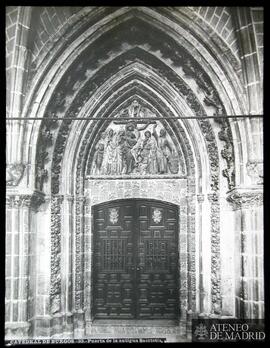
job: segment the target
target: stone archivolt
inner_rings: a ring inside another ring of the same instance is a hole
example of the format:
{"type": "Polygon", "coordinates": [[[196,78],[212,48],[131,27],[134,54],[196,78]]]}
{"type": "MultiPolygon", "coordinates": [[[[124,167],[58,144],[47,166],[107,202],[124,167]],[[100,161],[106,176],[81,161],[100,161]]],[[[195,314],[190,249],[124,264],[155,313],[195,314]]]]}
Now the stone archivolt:
{"type": "MultiPolygon", "coordinates": [[[[217,114],[225,113],[218,96],[209,79],[196,62],[190,58],[185,50],[175,53],[175,43],[164,40],[165,43],[163,48],[159,40],[159,49],[166,58],[170,49],[173,51],[172,57],[176,59],[174,63],[182,67],[188,76],[192,76],[206,96],[204,100],[205,104],[209,106],[209,100],[212,101],[211,105],[215,108],[217,114]]],[[[165,80],[170,79],[175,87],[179,88],[180,94],[183,94],[193,110],[198,114],[206,114],[200,106],[193,94],[183,83],[180,83],[179,77],[168,68],[164,75],[164,68],[160,66],[159,70],[165,80]]],[[[233,163],[234,162],[233,149],[231,146],[231,132],[227,131],[229,124],[225,121],[222,122],[222,132],[227,134],[222,139],[226,144],[222,155],[225,159],[228,167],[223,174],[227,177],[230,190],[234,182],[233,163]]],[[[81,88],[84,92],[77,95],[77,106],[75,106],[75,101],[73,101],[72,110],[65,113],[67,117],[73,117],[78,115],[82,104],[91,96],[85,92],[85,87],[87,82],[83,73],[83,69],[87,69],[89,57],[88,60],[82,61],[81,65],[80,73],[81,79],[81,88]]],[[[65,83],[61,86],[59,91],[55,95],[56,100],[52,100],[53,110],[63,113],[64,103],[57,107],[59,98],[62,100],[67,97],[65,90],[72,91],[74,86],[68,85],[75,79],[67,78],[65,83]],[[58,97],[61,94],[63,98],[58,97]]],[[[136,49],[131,50],[124,54],[127,62],[133,59],[138,59],[142,53],[144,61],[146,57],[151,57],[150,64],[153,69],[156,64],[157,58],[140,48],[139,51],[136,49]]],[[[106,76],[106,79],[113,73],[114,67],[121,58],[121,55],[100,69],[100,76],[106,76]]],[[[95,73],[88,88],[94,91],[97,81],[98,74],[95,73]]],[[[65,131],[62,128],[60,140],[58,138],[56,145],[60,149],[63,144],[65,131]]],[[[37,173],[44,174],[46,180],[46,172],[42,172],[43,166],[38,164],[38,168],[37,173]]],[[[111,47],[112,50],[117,50],[117,43],[121,36],[118,35],[113,47],[111,47]]],[[[145,42],[145,38],[139,35],[135,41],[145,42]]],[[[155,44],[155,38],[151,37],[151,44],[153,49],[156,49],[155,44]]],[[[42,145],[39,151],[41,156],[46,155],[46,151],[42,151],[42,145]]],[[[64,129],[67,129],[67,121],[65,121],[64,129]]],[[[93,54],[90,54],[90,60],[93,59],[93,54]]],[[[54,170],[57,176],[57,165],[54,170]]],[[[101,47],[97,46],[97,54],[101,47]]],[[[134,31],[139,30],[134,25],[134,31]]],[[[108,43],[108,49],[110,48],[110,42],[108,43]]],[[[106,81],[100,80],[101,84],[106,81]]],[[[48,114],[53,113],[48,110],[48,114]]],[[[103,54],[107,55],[106,50],[103,54]]],[[[72,77],[72,73],[68,76],[72,77]]],[[[103,43],[102,47],[106,46],[103,43]]]]}

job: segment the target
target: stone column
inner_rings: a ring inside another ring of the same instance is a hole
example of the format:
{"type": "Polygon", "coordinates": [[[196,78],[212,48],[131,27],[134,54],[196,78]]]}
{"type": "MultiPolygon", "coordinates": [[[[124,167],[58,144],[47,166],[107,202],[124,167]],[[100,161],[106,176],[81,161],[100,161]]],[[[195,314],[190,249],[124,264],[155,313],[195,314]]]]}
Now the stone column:
{"type": "Polygon", "coordinates": [[[231,203],[235,213],[235,238],[237,247],[240,254],[238,264],[236,264],[236,316],[239,318],[253,319],[251,318],[264,318],[264,295],[263,260],[263,197],[262,188],[247,189],[241,188],[237,188],[229,192],[227,199],[231,203]]]}
{"type": "Polygon", "coordinates": [[[66,231],[64,231],[64,235],[66,235],[65,241],[66,255],[66,263],[65,268],[66,266],[65,272],[67,276],[65,283],[65,310],[66,316],[65,323],[66,331],[65,335],[73,337],[73,328],[74,330],[73,321],[73,309],[72,305],[73,301],[72,296],[73,298],[73,247],[74,221],[73,217],[74,213],[73,207],[74,207],[74,196],[67,196],[65,201],[66,213],[66,231]]]}
{"type": "Polygon", "coordinates": [[[187,280],[187,295],[188,301],[187,306],[187,335],[189,335],[191,331],[191,321],[194,317],[196,312],[196,271],[195,248],[195,195],[191,195],[186,197],[187,201],[187,210],[188,214],[187,219],[188,232],[187,241],[187,261],[188,265],[187,280]]]}
{"type": "Polygon", "coordinates": [[[187,251],[188,221],[187,205],[187,201],[185,197],[180,200],[179,209],[179,218],[180,222],[179,231],[179,266],[180,270],[179,288],[180,320],[179,325],[180,331],[186,334],[187,328],[188,304],[188,255],[187,251]]]}
{"type": "Polygon", "coordinates": [[[92,300],[92,289],[91,285],[92,273],[92,257],[93,253],[92,240],[91,228],[92,228],[91,224],[92,224],[91,200],[89,198],[85,201],[84,230],[84,255],[85,253],[84,263],[84,307],[86,326],[86,334],[91,327],[92,323],[91,311],[92,307],[91,298],[92,300]]]}
{"type": "Polygon", "coordinates": [[[29,336],[29,331],[30,325],[29,320],[32,315],[31,310],[32,306],[33,296],[29,288],[30,274],[29,267],[31,259],[31,252],[30,243],[33,234],[32,225],[33,212],[44,200],[43,194],[35,192],[33,195],[25,194],[21,195],[12,193],[6,195],[6,286],[6,294],[5,298],[6,310],[6,321],[5,325],[6,331],[6,339],[21,337],[25,338],[29,336]]]}
{"type": "Polygon", "coordinates": [[[204,313],[204,295],[203,276],[202,257],[203,257],[202,252],[202,242],[203,244],[202,237],[202,204],[204,200],[204,196],[203,194],[202,194],[197,195],[199,221],[199,228],[198,232],[199,236],[198,240],[199,248],[199,312],[203,317],[204,313]]]}
{"type": "Polygon", "coordinates": [[[84,303],[84,232],[84,211],[85,197],[81,196],[77,196],[75,200],[75,209],[76,213],[75,228],[75,246],[74,250],[75,256],[75,292],[74,315],[74,335],[76,338],[80,338],[84,336],[85,332],[84,303]]]}

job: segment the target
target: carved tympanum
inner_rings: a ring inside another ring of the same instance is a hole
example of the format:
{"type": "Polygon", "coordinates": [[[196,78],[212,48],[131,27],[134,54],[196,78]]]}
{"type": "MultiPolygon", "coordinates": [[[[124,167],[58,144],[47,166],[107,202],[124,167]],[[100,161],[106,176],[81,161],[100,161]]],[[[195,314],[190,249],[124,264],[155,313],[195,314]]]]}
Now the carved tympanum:
{"type": "Polygon", "coordinates": [[[110,124],[106,131],[102,131],[96,144],[90,173],[93,175],[108,175],[137,174],[141,175],[150,174],[184,174],[179,172],[179,155],[172,140],[159,121],[147,121],[142,118],[147,117],[155,117],[156,115],[146,108],[140,105],[136,99],[126,108],[121,110],[117,115],[117,119],[110,124]],[[131,121],[121,120],[121,117],[130,117],[131,121]],[[132,120],[135,117],[143,120],[132,120]]]}

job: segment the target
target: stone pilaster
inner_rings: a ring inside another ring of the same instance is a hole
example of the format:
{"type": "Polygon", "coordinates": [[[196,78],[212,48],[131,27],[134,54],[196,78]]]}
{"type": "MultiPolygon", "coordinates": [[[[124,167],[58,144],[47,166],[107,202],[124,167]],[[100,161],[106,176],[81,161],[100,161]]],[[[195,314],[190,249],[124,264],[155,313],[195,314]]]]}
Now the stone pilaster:
{"type": "Polygon", "coordinates": [[[33,235],[32,224],[33,217],[32,212],[37,209],[44,200],[44,194],[35,192],[32,194],[11,194],[7,193],[6,200],[6,290],[5,302],[6,306],[6,338],[9,339],[19,337],[28,337],[30,325],[29,320],[32,314],[31,311],[33,303],[33,295],[30,290],[29,286],[30,280],[30,272],[29,268],[31,255],[31,248],[30,243],[33,235]]]}
{"type": "Polygon", "coordinates": [[[226,199],[232,204],[235,213],[236,235],[236,242],[241,253],[240,259],[236,271],[236,279],[239,279],[236,284],[236,313],[237,317],[250,319],[255,318],[264,318],[264,295],[263,264],[263,196],[262,189],[243,189],[238,188],[231,191],[226,199]]]}
{"type": "Polygon", "coordinates": [[[199,224],[199,232],[198,230],[199,238],[199,313],[202,314],[204,313],[204,293],[203,278],[202,255],[202,242],[203,244],[202,237],[202,205],[204,201],[204,197],[205,198],[203,194],[198,194],[197,197],[198,206],[199,224]]]}
{"type": "Polygon", "coordinates": [[[73,208],[74,206],[74,198],[71,194],[64,197],[63,206],[63,230],[64,232],[62,236],[63,244],[65,251],[62,255],[63,259],[64,273],[65,275],[62,280],[62,287],[63,309],[65,315],[63,325],[63,330],[65,333],[65,337],[73,337],[73,276],[72,271],[74,262],[73,239],[73,233],[74,231],[73,226],[74,218],[73,220],[74,212],[73,208]]]}

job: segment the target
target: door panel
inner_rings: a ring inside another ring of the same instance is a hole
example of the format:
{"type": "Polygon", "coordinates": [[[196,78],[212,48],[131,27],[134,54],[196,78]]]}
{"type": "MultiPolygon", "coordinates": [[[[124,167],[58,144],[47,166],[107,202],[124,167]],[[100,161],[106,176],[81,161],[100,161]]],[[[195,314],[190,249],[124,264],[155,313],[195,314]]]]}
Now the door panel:
{"type": "Polygon", "coordinates": [[[178,278],[177,265],[178,256],[177,237],[177,208],[173,209],[168,209],[164,203],[158,203],[153,201],[148,203],[144,203],[136,202],[139,206],[138,212],[141,212],[141,204],[144,208],[144,215],[139,215],[138,220],[140,221],[138,234],[139,238],[139,248],[138,253],[139,275],[138,280],[139,294],[139,298],[137,304],[138,308],[137,310],[138,318],[151,319],[173,319],[177,318],[178,309],[177,290],[177,282],[178,278]]]}
{"type": "Polygon", "coordinates": [[[177,234],[178,228],[178,211],[177,207],[164,202],[140,200],[127,200],[107,203],[94,208],[94,272],[93,276],[94,286],[93,299],[94,306],[93,310],[94,318],[111,319],[176,319],[178,314],[177,286],[178,282],[177,264],[178,260],[177,234]]]}
{"type": "Polygon", "coordinates": [[[134,289],[133,261],[133,240],[132,227],[134,223],[133,210],[133,204],[119,205],[115,205],[115,203],[111,203],[95,209],[94,214],[94,270],[93,274],[94,290],[94,301],[93,309],[95,318],[135,318],[134,301],[134,294],[132,290],[134,289]]]}

